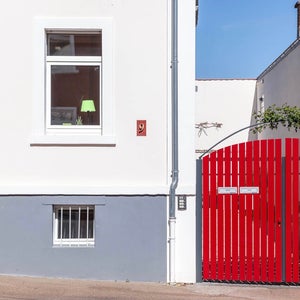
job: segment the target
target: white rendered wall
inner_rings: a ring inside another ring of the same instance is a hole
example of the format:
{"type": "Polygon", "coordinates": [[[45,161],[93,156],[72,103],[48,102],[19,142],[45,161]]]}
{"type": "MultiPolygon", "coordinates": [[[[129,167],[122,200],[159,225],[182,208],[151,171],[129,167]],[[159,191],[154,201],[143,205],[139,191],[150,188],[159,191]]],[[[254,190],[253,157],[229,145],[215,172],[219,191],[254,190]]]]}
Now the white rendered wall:
{"type": "Polygon", "coordinates": [[[195,90],[194,86],[195,78],[195,0],[179,0],[178,11],[179,18],[178,29],[178,39],[179,43],[178,48],[178,91],[179,131],[179,182],[177,190],[177,194],[195,194],[195,160],[193,155],[195,146],[194,141],[194,135],[193,131],[194,126],[195,104],[195,90]]]}
{"type": "MultiPolygon", "coordinates": [[[[196,150],[206,150],[227,136],[242,128],[250,125],[256,80],[252,79],[225,79],[215,80],[196,80],[196,99],[195,124],[204,122],[213,123],[217,122],[222,124],[221,128],[216,129],[215,127],[209,128],[199,136],[199,129],[195,129],[196,150]]],[[[245,130],[229,138],[214,148],[215,150],[226,146],[243,142],[248,141],[248,130],[245,130]]],[[[199,157],[202,153],[197,153],[195,157],[199,157]]]]}
{"type": "MultiPolygon", "coordinates": [[[[180,42],[178,51],[179,55],[178,59],[179,79],[179,117],[179,180],[178,187],[176,191],[176,195],[187,195],[187,210],[181,211],[176,210],[176,222],[175,259],[175,278],[176,282],[195,282],[195,189],[196,177],[195,173],[196,169],[196,165],[194,153],[195,149],[194,136],[195,83],[195,65],[194,61],[195,53],[195,46],[194,42],[195,38],[195,0],[179,0],[179,34],[178,38],[180,42]]],[[[176,206],[178,200],[176,196],[176,206]]]]}
{"type": "Polygon", "coordinates": [[[196,232],[195,223],[196,225],[195,210],[196,208],[195,197],[187,197],[187,210],[177,210],[176,213],[177,218],[176,223],[176,263],[175,268],[176,278],[176,282],[196,282],[196,261],[195,254],[196,243],[195,245],[196,232]]]}
{"type": "Polygon", "coordinates": [[[155,189],[164,189],[167,181],[167,101],[168,97],[167,80],[168,69],[167,42],[167,1],[152,1],[150,5],[141,5],[141,1],[89,1],[88,5],[83,1],[78,0],[48,1],[36,1],[32,0],[26,3],[11,0],[0,18],[11,29],[1,31],[3,39],[9,41],[9,47],[4,49],[3,57],[19,58],[3,60],[2,66],[6,88],[2,98],[11,99],[13,115],[6,114],[0,119],[1,129],[2,149],[0,182],[3,190],[14,193],[16,187],[20,187],[20,192],[45,193],[117,193],[123,186],[125,191],[130,193],[130,187],[149,186],[149,190],[155,189]],[[32,69],[34,64],[33,49],[34,51],[33,22],[35,17],[111,17],[114,23],[114,70],[113,85],[115,100],[116,146],[65,147],[61,146],[30,146],[33,94],[32,87],[34,87],[32,69]],[[136,137],[136,122],[139,118],[147,120],[147,137],[136,137]]]}
{"type": "MultiPolygon", "coordinates": [[[[2,83],[4,87],[1,98],[5,107],[9,98],[9,111],[2,114],[0,121],[1,142],[0,173],[0,193],[61,194],[111,194],[168,193],[170,180],[170,54],[170,26],[169,1],[154,0],[150,3],[138,0],[107,0],[101,1],[91,0],[88,4],[82,0],[48,0],[44,1],[32,0],[24,2],[12,0],[8,2],[1,14],[1,35],[7,46],[2,48],[2,83]],[[112,146],[35,146],[31,145],[34,92],[35,86],[33,68],[35,61],[34,21],[36,17],[62,18],[83,17],[110,17],[113,21],[113,87],[115,110],[115,136],[116,144],[112,146]],[[136,123],[138,119],[147,120],[147,137],[136,137],[136,123]]],[[[190,192],[193,188],[193,167],[190,153],[193,146],[190,124],[193,117],[193,92],[194,44],[194,32],[190,25],[194,21],[189,21],[191,14],[185,15],[194,4],[193,0],[181,1],[180,54],[180,121],[180,143],[184,143],[180,149],[181,178],[180,187],[186,187],[190,192]]]]}

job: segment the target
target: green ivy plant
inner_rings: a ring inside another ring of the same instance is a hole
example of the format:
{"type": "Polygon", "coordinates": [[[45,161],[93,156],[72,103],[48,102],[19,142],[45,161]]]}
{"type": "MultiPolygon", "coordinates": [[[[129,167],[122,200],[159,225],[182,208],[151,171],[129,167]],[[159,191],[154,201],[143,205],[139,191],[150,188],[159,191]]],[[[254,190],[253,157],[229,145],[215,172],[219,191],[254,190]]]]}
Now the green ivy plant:
{"type": "Polygon", "coordinates": [[[300,127],[300,108],[296,106],[290,106],[285,104],[280,107],[275,105],[270,106],[262,112],[254,112],[253,116],[258,126],[253,128],[252,131],[254,133],[261,133],[264,129],[269,128],[273,130],[278,128],[279,125],[285,126],[288,130],[293,129],[297,132],[300,127]]]}

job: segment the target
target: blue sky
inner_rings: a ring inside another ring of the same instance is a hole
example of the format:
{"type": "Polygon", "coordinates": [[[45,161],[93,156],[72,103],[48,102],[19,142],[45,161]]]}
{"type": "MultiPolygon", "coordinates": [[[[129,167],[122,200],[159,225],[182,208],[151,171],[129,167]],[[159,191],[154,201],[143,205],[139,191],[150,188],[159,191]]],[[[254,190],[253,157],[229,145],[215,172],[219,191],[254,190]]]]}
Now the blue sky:
{"type": "Polygon", "coordinates": [[[196,78],[255,78],[271,63],[296,39],[297,31],[297,10],[293,7],[298,0],[199,0],[199,16],[198,25],[196,29],[196,78]]]}

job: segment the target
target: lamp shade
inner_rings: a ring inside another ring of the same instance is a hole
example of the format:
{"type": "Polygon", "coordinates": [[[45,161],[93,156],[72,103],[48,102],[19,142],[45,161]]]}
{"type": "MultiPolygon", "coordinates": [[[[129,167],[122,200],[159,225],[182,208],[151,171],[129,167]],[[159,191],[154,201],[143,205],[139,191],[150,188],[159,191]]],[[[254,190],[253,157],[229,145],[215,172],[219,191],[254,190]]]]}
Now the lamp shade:
{"type": "Polygon", "coordinates": [[[81,108],[81,112],[94,112],[96,111],[94,103],[94,100],[86,99],[88,100],[82,100],[81,108]]]}

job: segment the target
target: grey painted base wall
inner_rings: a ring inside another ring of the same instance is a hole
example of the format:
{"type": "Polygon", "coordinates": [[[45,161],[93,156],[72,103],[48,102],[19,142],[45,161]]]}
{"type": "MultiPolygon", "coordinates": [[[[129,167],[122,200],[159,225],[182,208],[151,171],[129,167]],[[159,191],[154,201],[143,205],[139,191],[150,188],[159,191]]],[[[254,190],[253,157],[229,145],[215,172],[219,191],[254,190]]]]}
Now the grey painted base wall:
{"type": "Polygon", "coordinates": [[[167,200],[165,196],[0,196],[0,274],[16,274],[34,276],[61,277],[107,280],[155,281],[167,281],[167,219],[166,212],[167,200]],[[95,248],[67,248],[53,247],[53,227],[52,212],[54,204],[88,204],[95,205],[95,248]]]}

